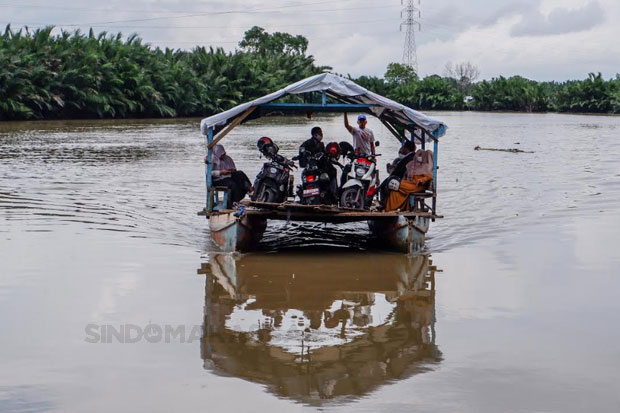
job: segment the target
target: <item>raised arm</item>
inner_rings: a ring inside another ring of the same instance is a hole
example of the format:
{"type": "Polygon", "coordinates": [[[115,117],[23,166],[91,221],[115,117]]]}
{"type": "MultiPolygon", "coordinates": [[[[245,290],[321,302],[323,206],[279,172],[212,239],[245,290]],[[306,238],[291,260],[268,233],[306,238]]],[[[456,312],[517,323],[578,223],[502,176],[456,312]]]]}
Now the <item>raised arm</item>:
{"type": "Polygon", "coordinates": [[[344,112],[344,125],[347,130],[351,133],[353,128],[352,127],[349,123],[347,114],[348,113],[344,112]]]}

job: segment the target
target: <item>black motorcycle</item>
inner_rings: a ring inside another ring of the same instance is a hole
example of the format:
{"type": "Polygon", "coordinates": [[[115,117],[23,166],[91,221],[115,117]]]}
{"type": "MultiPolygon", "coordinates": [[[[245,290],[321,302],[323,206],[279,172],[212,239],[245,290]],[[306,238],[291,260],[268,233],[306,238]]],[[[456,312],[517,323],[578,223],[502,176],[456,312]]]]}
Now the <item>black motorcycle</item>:
{"type": "MultiPolygon", "coordinates": [[[[302,171],[301,178],[302,183],[297,186],[297,195],[300,199],[300,203],[306,205],[316,205],[333,203],[330,188],[330,180],[328,174],[323,170],[322,165],[323,159],[325,155],[322,151],[312,154],[305,152],[302,156],[304,156],[306,165],[302,171]]],[[[300,157],[295,157],[295,159],[300,157]]]]}
{"type": "MultiPolygon", "coordinates": [[[[338,200],[337,185],[334,180],[333,189],[329,171],[334,167],[329,165],[338,165],[337,160],[339,153],[339,149],[338,144],[334,143],[328,145],[324,152],[318,152],[314,154],[306,152],[292,159],[298,159],[303,155],[305,161],[301,176],[302,183],[298,185],[297,194],[301,204],[308,205],[317,205],[321,204],[325,205],[336,204],[338,200]]],[[[333,171],[335,181],[335,171],[333,171]]]]}
{"type": "Polygon", "coordinates": [[[278,154],[279,148],[272,140],[266,137],[261,137],[257,143],[258,150],[270,161],[264,163],[262,168],[256,177],[254,185],[254,192],[251,197],[252,201],[276,203],[281,203],[285,201],[288,196],[292,196],[293,183],[292,168],[296,168],[295,163],[285,157],[278,154]]]}

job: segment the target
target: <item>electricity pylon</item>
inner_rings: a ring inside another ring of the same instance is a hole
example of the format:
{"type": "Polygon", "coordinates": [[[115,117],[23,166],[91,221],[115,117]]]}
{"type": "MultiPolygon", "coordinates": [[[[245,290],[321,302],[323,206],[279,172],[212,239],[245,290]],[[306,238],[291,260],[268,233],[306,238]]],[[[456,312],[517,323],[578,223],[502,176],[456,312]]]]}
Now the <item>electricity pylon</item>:
{"type": "Polygon", "coordinates": [[[417,75],[418,72],[418,65],[416,45],[415,34],[415,27],[417,26],[419,31],[421,31],[421,25],[420,20],[421,16],[420,5],[420,0],[417,0],[417,5],[415,4],[416,0],[401,0],[401,5],[405,5],[405,7],[401,12],[401,16],[404,20],[400,25],[400,30],[402,31],[403,26],[406,26],[406,31],[403,55],[403,64],[412,68],[417,75]]]}

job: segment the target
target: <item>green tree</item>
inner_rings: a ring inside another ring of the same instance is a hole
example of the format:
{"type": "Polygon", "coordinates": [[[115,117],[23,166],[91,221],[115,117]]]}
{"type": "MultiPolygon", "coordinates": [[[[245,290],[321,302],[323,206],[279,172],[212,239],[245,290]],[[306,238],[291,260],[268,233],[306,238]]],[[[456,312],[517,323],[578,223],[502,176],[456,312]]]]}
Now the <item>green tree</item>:
{"type": "Polygon", "coordinates": [[[409,66],[398,63],[389,63],[384,77],[387,83],[392,86],[400,86],[408,84],[414,82],[418,80],[418,76],[414,69],[409,66]]]}
{"type": "Polygon", "coordinates": [[[612,112],[616,106],[617,100],[617,89],[615,81],[606,82],[602,77],[601,73],[596,74],[590,73],[587,79],[580,81],[572,81],[566,82],[557,94],[555,105],[558,110],[564,112],[574,112],[605,113],[612,112]]]}
{"type": "Polygon", "coordinates": [[[354,79],[349,76],[349,78],[361,86],[375,93],[386,96],[388,92],[388,87],[386,81],[382,78],[374,76],[361,76],[355,79],[354,79]]]}
{"type": "Polygon", "coordinates": [[[277,32],[270,34],[260,27],[255,26],[245,32],[244,38],[239,43],[240,48],[247,52],[265,54],[305,55],[308,45],[308,41],[304,36],[298,35],[295,36],[287,33],[277,32]]]}
{"type": "Polygon", "coordinates": [[[483,81],[479,83],[473,88],[472,95],[474,99],[473,103],[473,107],[478,110],[485,110],[489,111],[493,110],[514,111],[539,112],[548,110],[549,104],[549,98],[545,91],[544,85],[528,79],[518,76],[507,78],[501,76],[488,81],[483,81]]]}

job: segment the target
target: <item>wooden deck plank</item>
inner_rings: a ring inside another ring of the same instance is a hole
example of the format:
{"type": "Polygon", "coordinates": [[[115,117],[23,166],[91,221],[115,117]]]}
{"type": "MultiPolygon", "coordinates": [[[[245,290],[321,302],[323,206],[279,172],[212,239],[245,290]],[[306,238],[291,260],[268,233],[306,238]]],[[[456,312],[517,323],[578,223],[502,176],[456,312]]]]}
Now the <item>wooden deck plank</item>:
{"type": "MultiPolygon", "coordinates": [[[[395,211],[387,212],[360,210],[341,208],[331,205],[304,205],[289,201],[282,203],[272,203],[243,200],[240,204],[246,207],[244,214],[266,219],[275,220],[300,221],[305,221],[335,223],[342,223],[360,221],[388,219],[392,219],[402,216],[408,218],[422,217],[429,218],[443,218],[443,216],[436,215],[428,211],[395,211]]],[[[198,215],[209,215],[202,211],[198,215]]],[[[230,210],[221,211],[222,212],[234,212],[230,210]]],[[[210,215],[217,215],[219,213],[215,212],[210,215]]]]}

